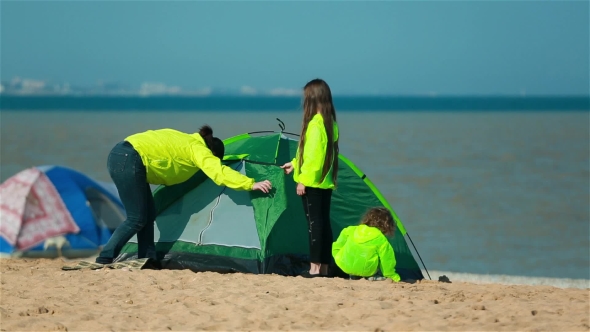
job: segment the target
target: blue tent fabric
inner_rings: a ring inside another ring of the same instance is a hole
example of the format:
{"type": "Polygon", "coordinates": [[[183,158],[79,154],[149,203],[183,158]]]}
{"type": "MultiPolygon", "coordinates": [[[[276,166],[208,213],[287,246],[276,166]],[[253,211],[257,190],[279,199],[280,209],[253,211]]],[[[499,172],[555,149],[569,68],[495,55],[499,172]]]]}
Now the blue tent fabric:
{"type": "MultiPolygon", "coordinates": [[[[46,175],[53,184],[80,230],[77,234],[69,234],[63,235],[69,244],[61,250],[66,257],[68,250],[73,251],[93,252],[99,250],[109,239],[115,229],[95,218],[96,214],[89,202],[87,190],[91,189],[95,192],[100,193],[104,199],[110,201],[110,206],[118,210],[118,219],[114,223],[111,219],[111,224],[122,222],[125,218],[125,211],[114,186],[110,187],[103,183],[96,181],[73,169],[61,166],[51,165],[36,167],[46,175]]],[[[50,253],[40,253],[44,251],[56,250],[52,248],[44,249],[44,242],[26,251],[23,256],[35,256],[36,253],[45,256],[50,253]]],[[[0,237],[0,253],[7,254],[12,254],[15,250],[6,240],[0,237]]]]}
{"type": "Polygon", "coordinates": [[[13,247],[2,237],[0,237],[0,253],[5,254],[9,254],[13,252],[13,247]]]}

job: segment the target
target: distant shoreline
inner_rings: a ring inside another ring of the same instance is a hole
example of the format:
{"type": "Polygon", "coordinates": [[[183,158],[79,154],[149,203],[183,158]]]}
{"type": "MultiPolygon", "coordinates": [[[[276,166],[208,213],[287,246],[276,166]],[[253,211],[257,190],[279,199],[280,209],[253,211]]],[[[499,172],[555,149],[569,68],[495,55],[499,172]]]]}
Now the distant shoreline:
{"type": "MultiPolygon", "coordinates": [[[[250,96],[228,95],[192,96],[66,96],[32,96],[0,95],[0,109],[4,111],[26,110],[49,111],[55,110],[64,111],[126,111],[131,110],[154,111],[300,111],[301,97],[297,96],[250,96]]],[[[590,96],[584,96],[395,96],[334,96],[334,102],[338,111],[472,111],[577,111],[590,112],[590,96]]]]}
{"type": "MultiPolygon", "coordinates": [[[[429,270],[428,273],[432,279],[432,280],[437,281],[440,276],[447,276],[451,282],[463,282],[477,284],[491,284],[514,285],[541,286],[551,286],[559,288],[565,288],[590,289],[590,279],[559,278],[530,276],[525,276],[498,274],[485,274],[458,272],[447,271],[429,270]]],[[[426,271],[422,269],[423,274],[427,280],[428,278],[426,271]]]]}

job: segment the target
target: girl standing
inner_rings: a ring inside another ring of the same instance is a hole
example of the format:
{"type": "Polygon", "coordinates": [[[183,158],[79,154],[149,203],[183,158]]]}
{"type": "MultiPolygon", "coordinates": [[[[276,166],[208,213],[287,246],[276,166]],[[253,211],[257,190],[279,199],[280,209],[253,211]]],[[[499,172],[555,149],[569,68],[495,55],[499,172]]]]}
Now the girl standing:
{"type": "Polygon", "coordinates": [[[309,227],[310,261],[310,270],[301,275],[308,278],[327,275],[331,257],[333,238],[330,220],[330,207],[332,191],[337,186],[338,156],[339,151],[338,144],[339,135],[335,109],[332,100],[331,90],[326,82],[320,79],[314,79],[306,84],[304,88],[303,111],[303,122],[299,144],[295,158],[290,162],[281,166],[287,175],[294,171],[294,180],[297,184],[297,194],[302,197],[305,212],[309,227]]]}

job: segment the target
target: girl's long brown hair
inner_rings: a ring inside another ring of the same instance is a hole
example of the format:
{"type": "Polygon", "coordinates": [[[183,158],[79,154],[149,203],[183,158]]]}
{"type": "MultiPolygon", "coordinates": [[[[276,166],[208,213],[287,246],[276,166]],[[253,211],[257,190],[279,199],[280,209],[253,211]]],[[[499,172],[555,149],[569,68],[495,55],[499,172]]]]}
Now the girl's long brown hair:
{"type": "Polygon", "coordinates": [[[314,79],[307,83],[304,88],[303,111],[303,122],[299,144],[299,157],[298,155],[299,170],[303,162],[303,157],[305,141],[305,135],[309,123],[315,114],[318,113],[322,116],[327,136],[328,144],[320,183],[324,180],[328,173],[331,167],[333,167],[332,179],[335,185],[337,184],[338,162],[338,152],[339,154],[338,140],[334,140],[334,123],[336,120],[336,113],[332,99],[331,91],[327,83],[320,79],[314,79]]]}

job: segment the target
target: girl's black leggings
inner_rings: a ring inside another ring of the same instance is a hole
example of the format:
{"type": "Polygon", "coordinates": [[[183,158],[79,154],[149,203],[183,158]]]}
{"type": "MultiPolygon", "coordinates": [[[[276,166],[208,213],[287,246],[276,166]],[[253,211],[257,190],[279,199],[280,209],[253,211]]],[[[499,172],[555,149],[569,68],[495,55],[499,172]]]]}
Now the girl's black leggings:
{"type": "Polygon", "coordinates": [[[310,258],[310,262],[322,264],[330,264],[332,256],[331,252],[333,240],[332,230],[330,220],[330,207],[331,203],[332,189],[325,189],[306,187],[305,189],[306,193],[302,197],[304,209],[309,227],[310,258]]]}

